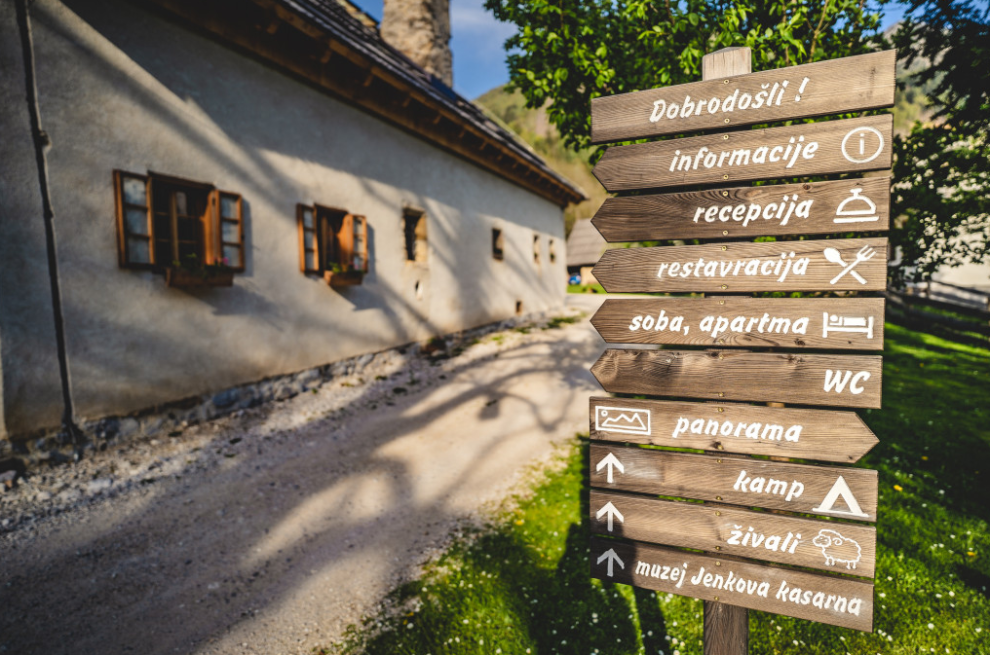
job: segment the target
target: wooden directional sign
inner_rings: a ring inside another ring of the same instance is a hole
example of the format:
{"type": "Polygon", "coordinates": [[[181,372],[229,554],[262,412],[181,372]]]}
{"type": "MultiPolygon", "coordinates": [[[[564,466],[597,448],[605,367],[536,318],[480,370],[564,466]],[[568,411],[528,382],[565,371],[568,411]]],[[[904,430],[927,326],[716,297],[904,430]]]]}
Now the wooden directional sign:
{"type": "Polygon", "coordinates": [[[733,403],[700,403],[593,397],[590,401],[590,437],[595,440],[771,456],[849,463],[857,461],[878,443],[878,439],[854,412],[765,407],[733,403]]]}
{"type": "Polygon", "coordinates": [[[891,164],[892,116],[887,115],[710,135],[608,148],[592,172],[608,191],[613,192],[668,186],[732,182],[887,169],[891,164]]]}
{"type": "Polygon", "coordinates": [[[882,231],[888,230],[891,178],[886,176],[844,180],[754,187],[738,187],[691,192],[615,197],[607,198],[591,221],[608,242],[700,238],[725,238],[770,235],[825,234],[855,230],[882,231]]]}
{"type": "Polygon", "coordinates": [[[590,369],[606,391],[616,393],[705,398],[715,400],[751,400],[816,405],[879,408],[881,401],[881,376],[882,360],[881,356],[762,353],[735,350],[717,351],[689,351],[608,349],[590,369]]]}
{"type": "Polygon", "coordinates": [[[742,75],[592,99],[592,143],[599,143],[784,120],[889,107],[894,103],[896,52],[886,51],[742,75]]]}
{"type": "Polygon", "coordinates": [[[873,578],[876,556],[876,529],[871,526],[803,518],[778,514],[680,501],[659,500],[646,497],[604,492],[592,489],[590,495],[589,515],[592,532],[648,542],[708,551],[873,578]]]}
{"type": "Polygon", "coordinates": [[[878,496],[878,476],[875,470],[784,463],[740,457],[698,455],[639,448],[618,448],[613,446],[592,444],[590,451],[590,482],[592,486],[606,489],[720,502],[751,507],[762,507],[866,521],[875,522],[878,496]]]}
{"type": "Polygon", "coordinates": [[[594,276],[608,292],[705,292],[854,290],[859,291],[877,291],[886,289],[887,238],[843,239],[753,243],[714,244],[691,246],[608,249],[593,269],[594,276]]]}
{"type": "Polygon", "coordinates": [[[733,557],[717,556],[609,539],[592,537],[591,542],[591,575],[604,581],[623,583],[642,588],[780,614],[868,632],[872,631],[873,605],[873,583],[745,561],[733,557]]]}
{"type": "Polygon", "coordinates": [[[760,299],[726,296],[709,298],[635,298],[606,300],[590,321],[607,343],[671,344],[682,345],[883,350],[884,300],[879,298],[819,299],[760,299]]]}

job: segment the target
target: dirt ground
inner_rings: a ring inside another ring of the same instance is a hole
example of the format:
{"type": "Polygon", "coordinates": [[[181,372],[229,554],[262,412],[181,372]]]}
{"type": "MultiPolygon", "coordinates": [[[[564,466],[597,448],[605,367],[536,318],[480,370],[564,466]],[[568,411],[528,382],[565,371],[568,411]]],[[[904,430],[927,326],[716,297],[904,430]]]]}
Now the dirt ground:
{"type": "Polygon", "coordinates": [[[306,393],[151,440],[128,442],[71,465],[40,471],[0,497],[0,653],[202,653],[306,653],[339,637],[345,628],[371,612],[392,587],[414,575],[465,524],[478,522],[519,485],[524,471],[551,459],[556,445],[587,427],[588,396],[601,390],[588,371],[604,346],[587,320],[600,303],[600,296],[569,296],[567,315],[585,314],[584,321],[554,329],[510,330],[490,335],[451,358],[416,357],[394,366],[385,363],[306,393]]]}

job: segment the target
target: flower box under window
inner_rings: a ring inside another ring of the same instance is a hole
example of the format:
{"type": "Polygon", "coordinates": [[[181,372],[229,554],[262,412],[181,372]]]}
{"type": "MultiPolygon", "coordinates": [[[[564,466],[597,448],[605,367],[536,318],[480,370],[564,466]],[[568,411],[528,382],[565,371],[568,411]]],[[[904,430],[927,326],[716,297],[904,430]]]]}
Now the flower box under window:
{"type": "Polygon", "coordinates": [[[234,273],[233,269],[219,270],[204,269],[199,271],[175,266],[166,267],[165,273],[167,286],[174,288],[223,287],[229,287],[233,285],[234,273]]]}

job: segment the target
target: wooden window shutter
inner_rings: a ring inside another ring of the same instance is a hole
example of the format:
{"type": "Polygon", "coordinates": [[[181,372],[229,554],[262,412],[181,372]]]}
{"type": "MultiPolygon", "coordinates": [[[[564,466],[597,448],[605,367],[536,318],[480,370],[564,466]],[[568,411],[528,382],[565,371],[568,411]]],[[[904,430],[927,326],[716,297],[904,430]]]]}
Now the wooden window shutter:
{"type": "Polygon", "coordinates": [[[216,220],[213,224],[216,228],[214,232],[214,239],[216,246],[212,249],[218,262],[226,262],[227,266],[237,271],[243,271],[245,267],[245,258],[242,198],[239,194],[222,191],[211,193],[211,198],[216,195],[216,220]]]}
{"type": "Polygon", "coordinates": [[[315,207],[297,204],[297,222],[299,235],[300,257],[300,270],[304,273],[319,273],[321,268],[320,263],[320,252],[318,234],[317,216],[315,207]]]}
{"type": "Polygon", "coordinates": [[[343,270],[351,270],[354,265],[354,227],[355,217],[351,214],[345,214],[341,219],[341,223],[340,228],[337,234],[337,241],[339,245],[339,251],[335,260],[340,265],[343,270]]]}
{"type": "Polygon", "coordinates": [[[154,223],[152,216],[152,186],[148,176],[129,173],[114,169],[113,174],[114,182],[118,247],[118,262],[120,267],[147,268],[155,265],[155,244],[154,223]]]}
{"type": "Polygon", "coordinates": [[[363,216],[354,216],[354,252],[353,256],[355,269],[363,272],[367,272],[369,268],[368,251],[367,219],[363,216]]]}

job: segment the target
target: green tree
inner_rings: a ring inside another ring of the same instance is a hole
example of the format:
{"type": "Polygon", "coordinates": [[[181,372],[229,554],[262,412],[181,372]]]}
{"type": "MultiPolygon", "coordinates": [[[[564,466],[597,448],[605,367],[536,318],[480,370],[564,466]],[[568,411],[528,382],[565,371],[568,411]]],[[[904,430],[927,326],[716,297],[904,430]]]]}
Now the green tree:
{"type": "Polygon", "coordinates": [[[762,70],[863,53],[870,49],[868,38],[877,32],[880,14],[867,12],[863,0],[832,0],[822,3],[801,3],[790,0],[744,1],[681,0],[486,0],[486,5],[499,20],[515,24],[519,31],[506,42],[511,87],[521,90],[530,108],[548,105],[549,119],[557,126],[569,147],[577,150],[590,144],[589,101],[595,97],[700,80],[700,64],[702,55],[724,47],[745,46],[752,49],[756,68],[762,70]]]}
{"type": "Polygon", "coordinates": [[[990,55],[990,7],[977,8],[974,3],[949,0],[911,1],[904,19],[892,40],[907,67],[917,60],[929,62],[913,75],[912,84],[933,87],[929,99],[935,110],[931,123],[916,122],[909,135],[895,137],[893,216],[899,217],[891,235],[893,245],[900,248],[904,262],[913,266],[895,270],[895,281],[928,279],[942,266],[990,262],[990,142],[987,135],[990,122],[990,68],[986,64],[990,55]]]}

